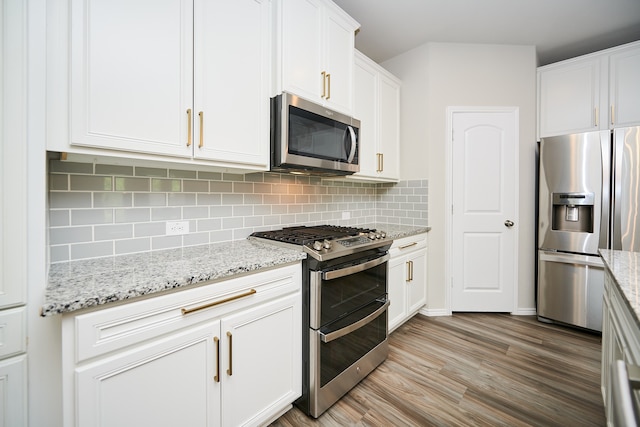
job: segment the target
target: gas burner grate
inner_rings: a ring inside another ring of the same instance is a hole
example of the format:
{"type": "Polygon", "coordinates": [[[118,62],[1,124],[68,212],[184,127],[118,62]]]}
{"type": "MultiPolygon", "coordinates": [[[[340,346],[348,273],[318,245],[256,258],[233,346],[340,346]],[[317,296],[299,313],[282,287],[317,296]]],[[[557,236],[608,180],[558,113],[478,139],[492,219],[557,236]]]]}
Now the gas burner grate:
{"type": "Polygon", "coordinates": [[[256,232],[251,235],[254,237],[258,237],[281,242],[303,245],[309,243],[320,240],[333,239],[358,235],[364,233],[369,233],[372,229],[354,227],[327,225],[320,225],[318,226],[305,226],[287,227],[280,230],[265,231],[261,232],[256,232]]]}

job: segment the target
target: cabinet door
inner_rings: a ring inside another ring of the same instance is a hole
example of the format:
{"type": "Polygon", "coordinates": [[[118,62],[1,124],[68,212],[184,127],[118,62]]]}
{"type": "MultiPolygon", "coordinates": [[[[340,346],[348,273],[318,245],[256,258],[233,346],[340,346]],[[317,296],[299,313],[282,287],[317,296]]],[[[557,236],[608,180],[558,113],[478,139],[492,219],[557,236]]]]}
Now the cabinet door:
{"type": "Polygon", "coordinates": [[[427,266],[427,253],[426,249],[421,249],[408,256],[407,262],[411,263],[409,268],[411,276],[407,282],[407,310],[410,315],[415,313],[423,307],[426,301],[426,288],[427,266]]]}
{"type": "Polygon", "coordinates": [[[194,157],[218,162],[221,166],[239,164],[268,169],[270,112],[269,96],[270,74],[270,0],[196,0],[194,18],[195,49],[194,142],[194,157]]]}
{"type": "Polygon", "coordinates": [[[326,9],[325,30],[323,38],[325,44],[324,58],[325,58],[323,71],[329,74],[327,80],[326,105],[333,109],[349,114],[352,112],[352,99],[354,52],[355,28],[340,14],[327,7],[326,9]]]}
{"type": "Polygon", "coordinates": [[[222,426],[262,425],[301,395],[301,302],[299,293],[276,301],[246,310],[222,320],[222,365],[223,369],[222,426]]]}
{"type": "Polygon", "coordinates": [[[392,179],[395,180],[399,179],[399,147],[400,141],[399,137],[400,129],[400,87],[396,82],[381,73],[380,77],[379,92],[379,150],[382,155],[381,160],[381,170],[379,174],[382,178],[392,179]]]}
{"type": "Polygon", "coordinates": [[[622,127],[640,125],[640,46],[634,46],[623,50],[610,56],[610,101],[611,105],[610,122],[613,127],[622,127]]]}
{"type": "Polygon", "coordinates": [[[25,355],[9,359],[0,361],[0,426],[23,426],[27,425],[27,360],[25,355]]]}
{"type": "Polygon", "coordinates": [[[367,63],[365,59],[360,59],[361,55],[357,54],[354,69],[354,117],[361,121],[361,125],[359,134],[360,150],[359,154],[360,166],[360,170],[356,175],[374,177],[377,175],[378,161],[378,152],[377,148],[378,134],[378,117],[377,113],[378,97],[378,75],[377,70],[367,63]]]}
{"type": "Polygon", "coordinates": [[[404,255],[399,257],[394,257],[389,261],[388,282],[388,296],[390,303],[388,310],[388,328],[391,332],[406,320],[407,307],[407,285],[406,281],[407,259],[404,255]]]}
{"type": "Polygon", "coordinates": [[[77,425],[82,426],[120,427],[157,426],[220,426],[220,383],[215,380],[217,361],[217,347],[214,338],[218,336],[220,321],[208,323],[181,333],[172,334],[79,368],[75,369],[77,425]]]}
{"type": "Polygon", "coordinates": [[[302,96],[316,102],[321,102],[323,78],[321,74],[323,70],[322,57],[322,3],[318,0],[281,0],[282,11],[282,68],[283,90],[302,96]]]}
{"type": "Polygon", "coordinates": [[[539,111],[540,137],[598,130],[600,126],[600,117],[606,117],[606,112],[601,112],[600,101],[601,57],[596,57],[554,66],[539,71],[539,111]]]}
{"type": "Polygon", "coordinates": [[[71,144],[140,152],[192,157],[192,148],[187,146],[189,124],[187,110],[192,108],[193,78],[193,0],[168,0],[161,2],[150,0],[73,0],[71,4],[70,93],[71,107],[71,144]]]}
{"type": "MultiPolygon", "coordinates": [[[[0,78],[0,264],[0,308],[26,303],[26,279],[28,271],[27,238],[28,199],[27,188],[27,87],[27,3],[21,0],[5,0],[0,3],[0,78]]],[[[6,346],[0,345],[0,354],[6,346]]]]}

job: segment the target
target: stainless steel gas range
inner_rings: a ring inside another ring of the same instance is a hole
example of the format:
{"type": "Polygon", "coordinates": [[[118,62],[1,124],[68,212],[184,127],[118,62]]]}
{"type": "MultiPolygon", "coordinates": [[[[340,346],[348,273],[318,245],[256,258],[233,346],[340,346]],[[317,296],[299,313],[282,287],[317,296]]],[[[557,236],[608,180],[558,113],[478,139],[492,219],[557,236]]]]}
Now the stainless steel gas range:
{"type": "Polygon", "coordinates": [[[387,275],[388,251],[393,241],[382,231],[359,228],[323,225],[292,227],[279,230],[252,233],[252,237],[287,246],[295,245],[302,246],[308,257],[303,263],[303,385],[302,396],[295,404],[306,413],[316,418],[321,414],[385,360],[388,354],[387,323],[387,310],[389,303],[387,296],[387,275]]]}

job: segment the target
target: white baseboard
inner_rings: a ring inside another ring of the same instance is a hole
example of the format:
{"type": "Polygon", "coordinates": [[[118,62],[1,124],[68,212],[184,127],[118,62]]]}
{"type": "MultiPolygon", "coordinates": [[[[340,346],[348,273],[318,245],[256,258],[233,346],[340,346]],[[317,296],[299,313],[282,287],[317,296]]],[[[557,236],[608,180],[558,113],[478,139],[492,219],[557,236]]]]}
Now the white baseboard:
{"type": "MultiPolygon", "coordinates": [[[[429,309],[425,307],[419,310],[419,313],[428,316],[432,317],[441,316],[451,316],[451,312],[447,310],[442,308],[436,309],[429,309]]],[[[536,315],[537,313],[536,308],[519,308],[510,313],[513,315],[522,316],[527,316],[536,315]]]]}
{"type": "Polygon", "coordinates": [[[514,315],[523,316],[527,316],[536,315],[537,313],[536,309],[534,308],[519,308],[517,309],[510,314],[514,315]]]}
{"type": "Polygon", "coordinates": [[[418,313],[428,316],[432,317],[441,316],[450,316],[451,312],[445,309],[429,309],[425,307],[421,308],[418,313]]]}

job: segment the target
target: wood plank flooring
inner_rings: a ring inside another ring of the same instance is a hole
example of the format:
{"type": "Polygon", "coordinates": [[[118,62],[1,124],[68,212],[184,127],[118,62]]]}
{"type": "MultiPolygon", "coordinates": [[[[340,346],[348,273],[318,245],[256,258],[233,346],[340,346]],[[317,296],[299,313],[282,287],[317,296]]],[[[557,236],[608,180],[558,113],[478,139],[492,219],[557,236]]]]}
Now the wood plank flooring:
{"type": "Polygon", "coordinates": [[[565,327],[538,322],[534,316],[511,316],[507,314],[465,313],[446,317],[429,317],[418,315],[390,335],[390,354],[387,360],[317,420],[308,417],[295,407],[274,422],[272,427],[328,426],[605,426],[605,420],[600,385],[601,336],[565,327]]]}

